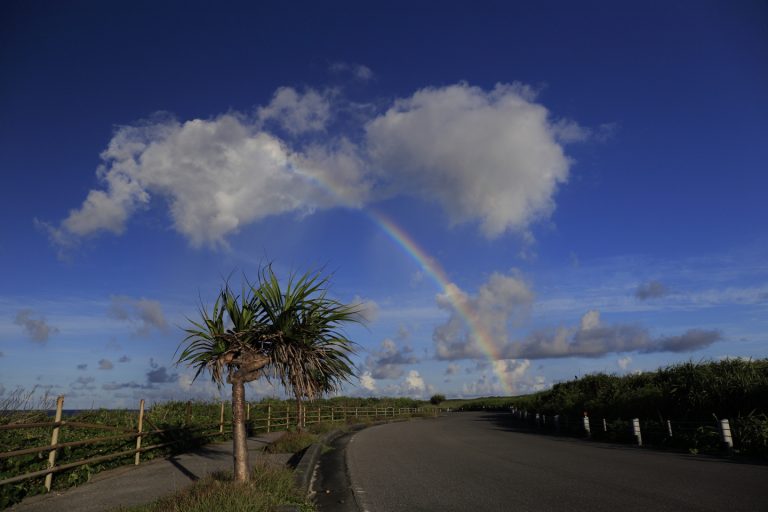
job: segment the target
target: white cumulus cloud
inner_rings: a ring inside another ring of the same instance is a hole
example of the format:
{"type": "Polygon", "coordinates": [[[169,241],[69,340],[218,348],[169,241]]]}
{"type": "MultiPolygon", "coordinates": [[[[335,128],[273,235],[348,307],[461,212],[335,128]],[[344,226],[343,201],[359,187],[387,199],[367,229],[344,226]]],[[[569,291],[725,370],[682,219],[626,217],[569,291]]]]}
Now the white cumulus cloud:
{"type": "Polygon", "coordinates": [[[491,92],[461,83],[445,87],[421,89],[408,98],[398,100],[386,113],[369,122],[366,127],[366,140],[373,163],[386,174],[400,192],[423,196],[440,204],[453,222],[479,221],[483,232],[490,237],[496,237],[507,231],[523,232],[534,219],[549,215],[554,208],[553,196],[559,184],[567,180],[570,163],[556,137],[557,133],[544,106],[534,102],[531,89],[519,84],[498,84],[491,92]]]}
{"type": "Polygon", "coordinates": [[[360,383],[363,388],[369,391],[376,391],[376,380],[372,377],[371,372],[367,371],[360,376],[360,383]]]}
{"type": "Polygon", "coordinates": [[[280,87],[274,94],[270,103],[266,107],[258,108],[258,118],[263,121],[274,120],[280,124],[283,129],[293,134],[304,133],[302,132],[324,130],[331,116],[330,92],[322,93],[309,88],[303,95],[291,87],[280,87]]]}
{"type": "MultiPolygon", "coordinates": [[[[425,88],[378,111],[367,109],[331,134],[334,119],[356,109],[336,91],[279,87],[267,105],[256,109],[254,115],[232,112],[209,118],[180,121],[162,113],[146,121],[119,127],[101,156],[97,176],[99,184],[57,225],[38,221],[56,245],[65,250],[83,238],[103,233],[122,234],[134,213],[167,204],[172,227],[194,246],[227,247],[227,238],[249,225],[279,214],[308,215],[320,209],[364,206],[371,201],[395,195],[413,195],[441,205],[451,223],[477,222],[485,235],[492,238],[512,231],[529,240],[529,225],[553,212],[556,188],[567,180],[571,164],[561,144],[587,138],[589,132],[573,121],[554,120],[529,87],[519,84],[497,84],[491,91],[461,83],[448,86],[425,88]]],[[[364,79],[371,76],[369,69],[357,66],[354,72],[364,79]]]]}

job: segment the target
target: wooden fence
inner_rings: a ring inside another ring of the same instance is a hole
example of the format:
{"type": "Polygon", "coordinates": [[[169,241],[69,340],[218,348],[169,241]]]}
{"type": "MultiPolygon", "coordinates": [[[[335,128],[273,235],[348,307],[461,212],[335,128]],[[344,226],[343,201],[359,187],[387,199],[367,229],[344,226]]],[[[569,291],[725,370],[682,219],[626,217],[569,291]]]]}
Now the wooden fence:
{"type": "MultiPolygon", "coordinates": [[[[153,450],[192,440],[201,441],[213,436],[230,435],[232,422],[225,422],[225,402],[221,402],[218,424],[192,425],[192,403],[187,403],[185,426],[169,428],[156,428],[145,414],[145,400],[140,400],[136,428],[125,428],[100,424],[63,420],[64,397],[60,396],[57,400],[55,415],[53,421],[25,423],[21,422],[0,425],[0,432],[21,429],[51,429],[49,445],[17,449],[0,453],[0,461],[25,455],[48,452],[48,461],[46,469],[16,475],[0,480],[0,486],[45,476],[45,489],[50,492],[53,474],[83,466],[132,456],[135,466],[141,463],[141,454],[153,450]],[[113,452],[63,464],[57,464],[57,455],[61,448],[135,439],[135,448],[113,452]],[[62,441],[64,429],[88,429],[113,432],[111,435],[66,442],[62,441]],[[174,433],[184,433],[179,438],[143,446],[142,441],[151,436],[161,435],[172,438],[174,433]]],[[[308,407],[304,405],[300,424],[304,426],[325,422],[345,422],[351,419],[365,418],[369,419],[421,415],[436,415],[438,410],[434,408],[354,407],[308,407]]],[[[295,404],[280,406],[247,403],[246,420],[249,435],[259,431],[268,432],[284,430],[298,423],[295,404]]]]}

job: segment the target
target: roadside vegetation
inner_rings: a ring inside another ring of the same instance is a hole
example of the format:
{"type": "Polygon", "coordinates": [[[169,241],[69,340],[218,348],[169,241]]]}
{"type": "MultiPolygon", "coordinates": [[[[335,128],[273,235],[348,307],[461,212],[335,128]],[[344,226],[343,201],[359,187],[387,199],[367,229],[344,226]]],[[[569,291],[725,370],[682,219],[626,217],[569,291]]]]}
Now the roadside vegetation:
{"type": "Polygon", "coordinates": [[[494,397],[462,401],[447,400],[442,406],[462,410],[505,409],[514,408],[552,417],[559,415],[564,421],[576,426],[585,412],[594,420],[606,419],[613,431],[619,433],[610,440],[629,441],[629,421],[633,418],[642,418],[645,430],[651,434],[667,432],[667,420],[672,422],[678,435],[662,442],[694,452],[720,449],[720,441],[715,426],[720,419],[729,418],[734,435],[739,440],[739,452],[753,455],[768,456],[768,359],[749,360],[727,359],[718,361],[676,364],[650,372],[621,376],[600,373],[557,384],[548,390],[520,397],[494,397]]]}
{"type": "MultiPolygon", "coordinates": [[[[222,404],[215,402],[193,402],[171,401],[152,405],[145,411],[143,446],[166,445],[141,453],[142,462],[155,458],[185,452],[210,442],[231,440],[231,403],[225,403],[224,415],[226,424],[223,433],[218,432],[222,404]],[[157,430],[167,431],[162,433],[151,433],[157,430]]],[[[401,409],[414,409],[427,406],[427,402],[405,398],[361,398],[336,397],[327,399],[318,399],[306,404],[307,438],[313,433],[322,434],[342,427],[347,423],[365,423],[387,418],[401,409]],[[348,410],[346,417],[338,411],[335,421],[330,421],[329,412],[331,408],[348,410]],[[354,408],[372,412],[371,416],[354,417],[354,408]],[[322,408],[322,421],[318,423],[315,416],[317,408],[322,408]]],[[[136,431],[138,424],[138,412],[134,410],[94,409],[64,416],[65,421],[102,425],[103,429],[62,426],[59,442],[67,443],[118,435],[114,428],[136,431]]],[[[32,390],[17,389],[6,393],[0,403],[0,425],[46,423],[53,422],[51,410],[55,407],[55,399],[47,395],[38,395],[32,390]]],[[[272,412],[272,430],[285,430],[285,412],[290,412],[289,429],[295,430],[296,401],[267,398],[256,402],[250,402],[250,421],[246,423],[255,436],[264,431],[269,407],[272,412]]],[[[98,472],[133,463],[133,454],[115,459],[86,465],[56,473],[52,481],[52,490],[60,490],[85,483],[98,472]]],[[[135,448],[135,438],[102,441],[95,444],[59,448],[56,464],[63,464],[135,448]]],[[[0,453],[50,444],[51,426],[40,426],[31,428],[0,430],[0,453]]],[[[0,480],[47,468],[49,450],[36,453],[0,458],[0,480]]],[[[44,476],[0,486],[0,510],[22,501],[24,497],[45,493],[44,476]]],[[[270,449],[275,453],[296,453],[307,446],[297,448],[280,445],[270,449]]],[[[288,440],[299,434],[289,434],[288,440]]]]}
{"type": "Polygon", "coordinates": [[[128,508],[120,508],[115,512],[185,512],[240,511],[266,512],[274,510],[277,506],[287,504],[295,505],[303,512],[311,512],[315,510],[312,504],[297,492],[294,484],[292,472],[288,469],[264,464],[253,469],[248,482],[235,482],[231,472],[213,473],[196,482],[191,486],[146,505],[128,508]]]}

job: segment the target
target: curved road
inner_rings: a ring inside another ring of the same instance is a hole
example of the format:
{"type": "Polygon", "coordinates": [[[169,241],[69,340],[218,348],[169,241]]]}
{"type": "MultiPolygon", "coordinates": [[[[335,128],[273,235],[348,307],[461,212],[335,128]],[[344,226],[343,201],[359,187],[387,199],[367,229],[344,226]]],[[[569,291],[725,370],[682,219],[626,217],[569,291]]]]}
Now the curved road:
{"type": "Polygon", "coordinates": [[[347,446],[347,466],[356,501],[360,509],[371,512],[426,511],[622,511],[768,511],[768,466],[740,463],[706,457],[662,452],[541,435],[516,430],[506,422],[507,415],[486,413],[455,413],[438,419],[387,424],[366,429],[354,435],[347,446]]]}

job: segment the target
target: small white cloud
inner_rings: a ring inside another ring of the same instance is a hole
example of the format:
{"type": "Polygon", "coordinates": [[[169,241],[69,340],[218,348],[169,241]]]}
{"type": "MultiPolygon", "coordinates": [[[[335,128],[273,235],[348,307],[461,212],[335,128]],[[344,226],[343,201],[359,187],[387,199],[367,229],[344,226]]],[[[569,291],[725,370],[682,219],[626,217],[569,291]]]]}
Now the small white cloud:
{"type": "Polygon", "coordinates": [[[393,339],[386,339],[381,342],[379,350],[372,351],[372,355],[366,358],[366,367],[375,379],[396,379],[400,377],[404,374],[403,366],[418,362],[418,358],[413,355],[413,349],[408,346],[398,347],[398,345],[393,339]]]}
{"type": "Polygon", "coordinates": [[[363,388],[369,391],[376,391],[376,380],[372,377],[371,372],[367,371],[361,375],[360,379],[360,383],[363,388]]]}
{"type": "Polygon", "coordinates": [[[640,300],[645,300],[664,297],[669,294],[669,290],[662,282],[655,280],[650,281],[639,284],[634,296],[640,300]]]}
{"type": "Polygon", "coordinates": [[[59,332],[58,328],[49,325],[44,317],[29,309],[22,309],[15,315],[14,324],[21,326],[32,341],[43,344],[49,340],[50,336],[59,332]]]}
{"type": "Polygon", "coordinates": [[[455,375],[459,373],[460,373],[461,368],[458,364],[452,363],[446,367],[444,374],[447,376],[455,375]]]}
{"type": "Polygon", "coordinates": [[[424,280],[424,272],[420,270],[416,270],[411,276],[411,284],[415,286],[416,285],[421,284],[424,280]]]}
{"type": "Polygon", "coordinates": [[[424,392],[426,388],[425,383],[423,379],[417,370],[410,370],[405,380],[405,383],[407,387],[407,391],[410,393],[415,393],[420,395],[424,392]]]}
{"type": "Polygon", "coordinates": [[[359,296],[355,296],[352,301],[352,304],[358,305],[359,315],[364,322],[369,323],[375,322],[378,317],[379,307],[375,301],[371,300],[366,300],[359,296]]]}
{"type": "Polygon", "coordinates": [[[595,329],[600,326],[600,315],[599,311],[595,310],[590,310],[582,316],[580,323],[580,330],[585,331],[595,329]]]}
{"type": "Polygon", "coordinates": [[[258,109],[258,117],[262,122],[272,120],[277,121],[283,129],[292,134],[324,130],[331,117],[330,92],[322,93],[309,88],[303,95],[291,87],[281,87],[276,90],[271,101],[267,106],[258,109]]]}
{"type": "Polygon", "coordinates": [[[352,75],[352,77],[360,81],[365,82],[372,80],[375,77],[373,72],[368,66],[357,64],[352,64],[344,62],[334,62],[329,66],[329,70],[333,73],[339,74],[342,73],[348,73],[352,75]]]}
{"type": "Polygon", "coordinates": [[[158,301],[141,298],[137,299],[126,296],[112,296],[109,312],[109,316],[116,319],[126,321],[137,324],[136,334],[143,336],[148,335],[152,329],[166,330],[168,327],[161,305],[158,301]]]}
{"type": "Polygon", "coordinates": [[[619,367],[623,370],[627,370],[628,367],[632,361],[632,358],[628,356],[624,357],[622,357],[617,360],[617,363],[619,367]]]}
{"type": "Polygon", "coordinates": [[[98,369],[101,370],[112,370],[114,366],[112,362],[109,360],[105,359],[101,359],[98,363],[98,369]]]}

